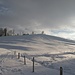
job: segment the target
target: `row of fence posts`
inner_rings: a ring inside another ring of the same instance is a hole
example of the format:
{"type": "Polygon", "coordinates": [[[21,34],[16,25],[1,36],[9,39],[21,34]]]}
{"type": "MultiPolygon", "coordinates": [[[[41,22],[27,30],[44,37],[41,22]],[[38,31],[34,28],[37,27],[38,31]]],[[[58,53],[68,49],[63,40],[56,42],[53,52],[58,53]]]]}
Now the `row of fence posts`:
{"type": "MultiPolygon", "coordinates": [[[[64,68],[60,67],[60,75],[63,75],[63,69],[64,68]]],[[[34,72],[34,56],[32,61],[33,63],[33,68],[32,72],[34,72]]],[[[26,57],[24,55],[24,65],[26,65],[26,57]]],[[[18,53],[18,59],[20,59],[20,53],[18,53]]]]}

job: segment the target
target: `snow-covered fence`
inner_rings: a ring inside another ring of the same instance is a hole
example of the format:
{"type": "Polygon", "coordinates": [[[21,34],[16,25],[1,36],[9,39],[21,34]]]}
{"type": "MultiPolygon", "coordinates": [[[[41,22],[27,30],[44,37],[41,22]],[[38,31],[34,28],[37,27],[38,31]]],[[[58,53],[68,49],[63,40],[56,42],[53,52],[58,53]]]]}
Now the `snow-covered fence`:
{"type": "MultiPolygon", "coordinates": [[[[26,65],[26,58],[27,58],[32,61],[33,65],[32,63],[32,72],[36,71],[35,70],[35,62],[40,63],[38,62],[34,59],[35,57],[33,55],[33,57],[25,53],[23,54],[18,53],[18,59],[20,59],[20,56],[23,57],[24,65],[26,65]]],[[[64,68],[60,67],[59,74],[62,75],[63,75],[63,69],[64,68]]]]}
{"type": "Polygon", "coordinates": [[[24,65],[26,65],[26,57],[32,61],[33,62],[32,67],[32,72],[34,72],[34,65],[35,67],[34,63],[35,61],[33,56],[33,58],[28,55],[25,53],[21,55],[24,59],[24,65]]]}

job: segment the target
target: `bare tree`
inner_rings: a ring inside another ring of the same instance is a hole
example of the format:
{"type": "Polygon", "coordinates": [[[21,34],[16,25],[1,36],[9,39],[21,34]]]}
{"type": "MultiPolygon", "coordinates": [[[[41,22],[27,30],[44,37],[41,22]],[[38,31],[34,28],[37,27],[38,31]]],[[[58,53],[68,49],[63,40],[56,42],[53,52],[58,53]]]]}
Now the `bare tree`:
{"type": "Polygon", "coordinates": [[[34,31],[32,31],[32,34],[34,34],[34,31]]]}
{"type": "Polygon", "coordinates": [[[4,28],[4,36],[8,35],[7,34],[7,28],[4,28]]]}
{"type": "Polygon", "coordinates": [[[3,36],[4,32],[3,28],[0,28],[0,36],[3,36]]]}
{"type": "Polygon", "coordinates": [[[44,31],[42,31],[42,34],[44,34],[44,31]]]}

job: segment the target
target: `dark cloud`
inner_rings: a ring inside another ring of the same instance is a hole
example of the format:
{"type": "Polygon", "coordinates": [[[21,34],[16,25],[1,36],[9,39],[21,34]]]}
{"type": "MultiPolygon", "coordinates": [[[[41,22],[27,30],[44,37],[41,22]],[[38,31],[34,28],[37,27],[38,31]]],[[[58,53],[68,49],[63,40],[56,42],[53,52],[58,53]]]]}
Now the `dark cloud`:
{"type": "Polygon", "coordinates": [[[46,32],[50,32],[50,30],[61,29],[63,30],[64,28],[66,29],[67,27],[68,31],[73,25],[74,27],[75,13],[74,15],[75,11],[75,0],[0,0],[0,25],[1,27],[5,27],[16,28],[14,29],[19,30],[23,31],[21,30],[25,31],[23,30],[28,31],[26,30],[31,31],[38,31],[45,30],[46,32]]]}

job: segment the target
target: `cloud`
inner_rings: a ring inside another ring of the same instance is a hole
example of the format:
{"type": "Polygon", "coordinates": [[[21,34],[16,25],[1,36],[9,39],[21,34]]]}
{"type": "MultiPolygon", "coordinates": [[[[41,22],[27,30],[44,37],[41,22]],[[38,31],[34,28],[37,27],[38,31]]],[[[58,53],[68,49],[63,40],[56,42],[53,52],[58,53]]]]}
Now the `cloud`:
{"type": "MultiPolygon", "coordinates": [[[[74,16],[75,10],[74,11],[75,6],[75,0],[70,1],[72,0],[1,0],[0,3],[0,27],[7,27],[15,29],[18,33],[18,31],[28,32],[35,31],[35,32],[39,32],[43,30],[48,34],[51,34],[52,33],[51,30],[62,30],[66,29],[67,31],[68,33],[66,33],[66,32],[65,30],[64,33],[67,34],[68,34],[71,29],[75,30],[74,29],[75,25],[75,17],[74,19],[75,15],[74,16]]],[[[60,34],[62,33],[61,31],[60,34]]],[[[57,36],[57,33],[56,34],[57,36]]]]}

